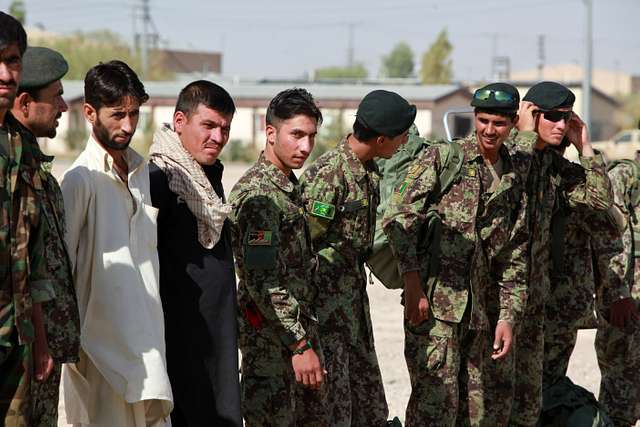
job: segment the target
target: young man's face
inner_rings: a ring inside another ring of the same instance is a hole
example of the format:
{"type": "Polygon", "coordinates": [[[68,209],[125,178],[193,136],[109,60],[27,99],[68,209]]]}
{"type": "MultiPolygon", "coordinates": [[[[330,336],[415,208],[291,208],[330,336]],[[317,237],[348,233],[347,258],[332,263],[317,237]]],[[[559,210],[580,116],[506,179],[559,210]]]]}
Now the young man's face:
{"type": "Polygon", "coordinates": [[[377,149],[376,157],[388,159],[392,157],[396,152],[400,146],[406,143],[408,139],[408,130],[407,130],[401,134],[394,137],[384,137],[383,143],[380,145],[378,151],[377,149]]]}
{"type": "Polygon", "coordinates": [[[0,109],[5,111],[12,108],[21,76],[22,68],[22,57],[17,43],[12,43],[0,50],[0,109]]]}
{"type": "Polygon", "coordinates": [[[120,104],[113,106],[104,106],[96,111],[90,104],[85,104],[85,116],[92,125],[94,138],[104,146],[113,150],[125,150],[130,143],[136,129],[139,117],[139,111],[140,103],[134,97],[128,96],[123,98],[120,104]]]}
{"type": "Polygon", "coordinates": [[[477,142],[482,152],[496,152],[508,137],[516,122],[507,116],[485,112],[476,112],[474,118],[477,142]]]}
{"type": "Polygon", "coordinates": [[[210,165],[214,164],[229,139],[230,128],[233,114],[224,114],[200,104],[195,111],[188,116],[181,112],[176,112],[174,116],[174,127],[184,147],[200,165],[210,165]]]}
{"type": "Polygon", "coordinates": [[[27,123],[24,123],[32,132],[37,137],[43,137],[54,138],[57,132],[58,120],[64,112],[68,111],[68,106],[62,97],[63,89],[61,81],[57,80],[44,88],[40,89],[36,95],[36,99],[32,99],[26,107],[29,111],[27,117],[27,123]]]}
{"type": "Polygon", "coordinates": [[[536,113],[537,131],[540,140],[547,144],[555,146],[559,146],[566,134],[568,129],[568,123],[570,120],[572,113],[572,108],[561,108],[555,110],[542,112],[542,111],[536,113]]]}
{"type": "Polygon", "coordinates": [[[313,149],[317,132],[317,124],[316,119],[305,115],[298,115],[289,119],[280,121],[272,125],[267,125],[266,129],[267,139],[267,143],[271,145],[273,152],[281,165],[288,169],[298,169],[302,167],[313,149]]]}

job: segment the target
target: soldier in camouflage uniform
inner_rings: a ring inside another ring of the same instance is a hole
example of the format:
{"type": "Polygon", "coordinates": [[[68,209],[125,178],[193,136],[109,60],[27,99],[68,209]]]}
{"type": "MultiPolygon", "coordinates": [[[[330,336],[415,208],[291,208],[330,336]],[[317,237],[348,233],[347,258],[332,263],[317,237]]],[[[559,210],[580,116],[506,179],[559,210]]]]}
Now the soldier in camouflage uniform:
{"type": "Polygon", "coordinates": [[[46,380],[51,371],[43,320],[41,304],[54,298],[53,287],[46,270],[43,220],[41,219],[39,193],[44,189],[39,174],[40,160],[33,148],[33,138],[15,119],[9,111],[13,104],[21,73],[21,59],[26,47],[26,35],[20,23],[10,16],[0,12],[0,84],[3,88],[0,92],[0,272],[0,378],[0,419],[5,427],[30,426],[31,398],[31,378],[35,375],[38,380],[46,380]]]}
{"type": "Polygon", "coordinates": [[[504,143],[514,125],[519,99],[517,90],[510,85],[494,83],[476,91],[473,97],[475,132],[464,140],[456,141],[465,157],[458,178],[444,195],[439,194],[439,179],[447,146],[437,144],[424,150],[410,167],[404,183],[396,189],[383,220],[384,230],[397,259],[404,282],[405,318],[405,356],[411,380],[412,390],[406,413],[406,426],[507,425],[488,416],[484,393],[483,364],[505,358],[510,352],[513,335],[526,301],[527,247],[527,205],[524,188],[530,157],[524,153],[510,153],[504,143]],[[438,268],[433,280],[430,261],[420,237],[428,232],[426,220],[430,208],[435,208],[442,219],[438,268]]]}
{"type": "MultiPolygon", "coordinates": [[[[602,377],[600,387],[599,401],[604,407],[608,415],[613,419],[617,426],[632,426],[640,417],[640,385],[637,374],[640,370],[640,323],[637,317],[632,321],[624,325],[619,323],[617,328],[612,322],[608,323],[603,321],[599,323],[595,344],[602,377]]],[[[614,211],[618,212],[619,225],[623,232],[623,253],[618,256],[620,263],[628,263],[629,269],[626,284],[636,307],[640,304],[640,248],[640,230],[638,218],[640,214],[640,206],[632,195],[640,184],[640,174],[633,169],[640,167],[640,158],[636,157],[635,164],[620,163],[614,166],[609,172],[615,199],[614,211]]],[[[616,295],[608,298],[606,294],[600,299],[599,309],[605,311],[616,301],[616,295]]]]}
{"type": "Polygon", "coordinates": [[[318,269],[315,277],[319,292],[316,305],[327,372],[326,404],[333,426],[384,426],[387,420],[388,408],[374,344],[366,286],[364,263],[371,252],[375,230],[376,212],[379,201],[379,174],[374,158],[390,158],[401,144],[406,142],[408,130],[415,117],[417,108],[395,93],[377,89],[364,97],[358,108],[352,134],[341,141],[336,148],[324,154],[307,169],[301,179],[314,249],[318,254],[318,269]]]}
{"type": "Polygon", "coordinates": [[[554,211],[560,207],[558,200],[561,195],[570,209],[581,205],[594,210],[606,210],[612,203],[611,187],[606,174],[604,160],[600,154],[594,153],[587,136],[586,126],[571,110],[575,97],[569,89],[555,82],[542,82],[533,86],[527,93],[520,108],[518,126],[520,139],[515,144],[525,151],[530,151],[533,143],[535,150],[527,184],[531,214],[530,273],[528,281],[528,302],[517,340],[515,378],[516,383],[515,394],[509,426],[535,426],[540,414],[542,399],[542,380],[544,348],[545,302],[550,289],[551,255],[551,221],[554,211]],[[580,165],[564,159],[558,151],[548,146],[560,146],[565,137],[575,146],[580,156],[580,165]]]}
{"type": "MultiPolygon", "coordinates": [[[[44,188],[39,193],[44,230],[47,269],[53,282],[56,299],[43,304],[43,309],[49,353],[53,359],[53,372],[45,382],[32,381],[32,408],[31,426],[35,427],[56,426],[58,417],[58,398],[62,363],[73,363],[78,361],[80,328],[78,308],[70,263],[64,240],[65,227],[63,197],[57,181],[49,171],[42,167],[39,172],[44,188]]],[[[56,134],[57,120],[68,108],[62,97],[62,84],[60,80],[68,70],[68,64],[58,52],[42,47],[29,47],[23,58],[23,73],[18,92],[12,111],[17,120],[36,137],[54,138],[56,134]]],[[[44,155],[35,143],[31,148],[41,161],[50,164],[54,157],[44,155]]]]}
{"type": "Polygon", "coordinates": [[[239,280],[238,289],[239,319],[239,346],[242,353],[242,374],[241,389],[246,427],[271,426],[285,427],[304,426],[328,426],[332,424],[324,419],[319,390],[324,380],[315,309],[317,289],[312,280],[316,266],[298,181],[291,170],[301,168],[312,150],[318,126],[323,119],[309,92],[302,89],[290,89],[280,93],[270,102],[266,116],[266,148],[255,164],[247,171],[234,187],[228,200],[234,205],[231,213],[233,244],[239,280]]]}

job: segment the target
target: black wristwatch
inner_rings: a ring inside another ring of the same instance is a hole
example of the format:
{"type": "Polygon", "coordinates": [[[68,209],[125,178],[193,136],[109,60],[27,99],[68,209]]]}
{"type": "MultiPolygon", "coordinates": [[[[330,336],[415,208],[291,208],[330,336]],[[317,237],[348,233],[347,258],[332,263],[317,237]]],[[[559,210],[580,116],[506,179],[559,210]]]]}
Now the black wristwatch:
{"type": "Polygon", "coordinates": [[[306,351],[313,348],[311,340],[307,339],[305,345],[301,347],[294,350],[293,349],[293,354],[296,355],[300,355],[304,353],[306,351]]]}

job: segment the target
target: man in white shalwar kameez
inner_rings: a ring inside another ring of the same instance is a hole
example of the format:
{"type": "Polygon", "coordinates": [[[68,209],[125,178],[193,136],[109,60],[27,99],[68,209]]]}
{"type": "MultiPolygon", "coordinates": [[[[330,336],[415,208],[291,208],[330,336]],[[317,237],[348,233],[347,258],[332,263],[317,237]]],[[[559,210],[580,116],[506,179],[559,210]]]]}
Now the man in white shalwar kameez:
{"type": "Polygon", "coordinates": [[[92,125],[92,133],[84,150],[63,177],[61,184],[67,219],[66,237],[75,279],[81,323],[81,351],[79,363],[64,365],[61,391],[64,409],[60,415],[59,425],[119,427],[170,426],[169,415],[173,407],[172,394],[166,368],[163,313],[159,293],[156,221],[157,211],[151,204],[148,166],[142,157],[128,146],[136,128],[140,105],[148,99],[143,86],[134,72],[124,62],[112,61],[92,67],[85,79],[85,117],[92,125]]]}

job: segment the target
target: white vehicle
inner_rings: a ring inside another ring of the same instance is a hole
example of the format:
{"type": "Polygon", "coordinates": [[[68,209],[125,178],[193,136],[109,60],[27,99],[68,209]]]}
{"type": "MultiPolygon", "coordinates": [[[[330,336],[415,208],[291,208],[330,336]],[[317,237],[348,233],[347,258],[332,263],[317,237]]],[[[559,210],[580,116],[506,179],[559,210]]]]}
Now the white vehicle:
{"type": "Polygon", "coordinates": [[[599,141],[592,142],[593,148],[602,152],[607,160],[613,160],[625,158],[631,159],[635,158],[636,151],[640,150],[640,129],[631,129],[618,132],[611,140],[599,141]]]}

